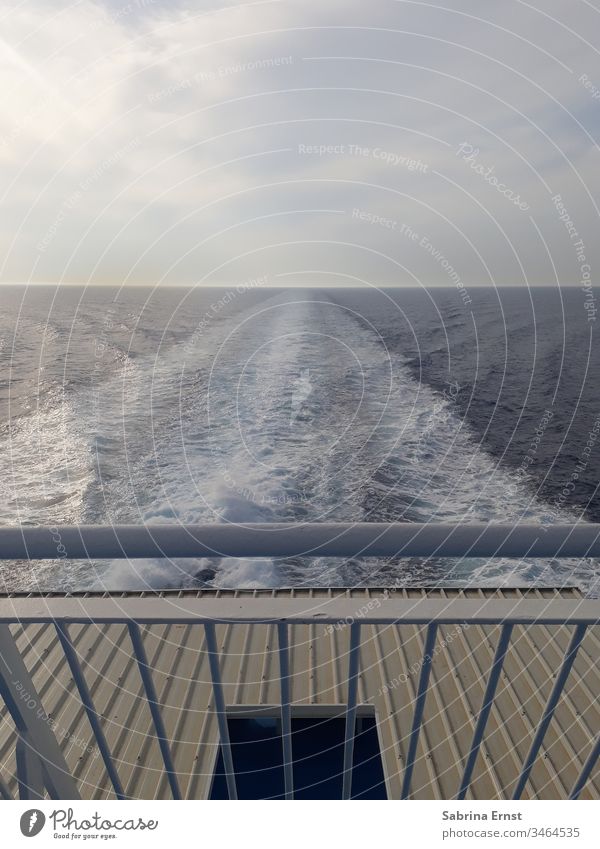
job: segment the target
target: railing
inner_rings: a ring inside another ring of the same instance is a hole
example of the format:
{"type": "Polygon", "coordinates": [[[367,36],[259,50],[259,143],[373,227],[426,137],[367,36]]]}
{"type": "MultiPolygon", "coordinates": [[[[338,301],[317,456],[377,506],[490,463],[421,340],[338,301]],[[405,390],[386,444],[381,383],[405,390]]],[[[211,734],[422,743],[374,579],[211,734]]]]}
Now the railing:
{"type": "Polygon", "coordinates": [[[289,557],[293,556],[372,557],[496,557],[518,558],[529,557],[600,557],[600,525],[588,523],[547,525],[512,524],[374,523],[232,524],[180,525],[176,524],[33,527],[0,527],[0,559],[20,559],[198,557],[289,557]]]}
{"type": "MultiPolygon", "coordinates": [[[[204,628],[214,702],[229,796],[238,798],[215,624],[275,624],[278,638],[281,725],[286,799],[294,796],[292,753],[289,628],[293,625],[350,622],[342,796],[350,799],[358,687],[361,628],[371,625],[426,625],[426,635],[400,797],[409,798],[438,627],[460,623],[502,626],[456,798],[466,798],[515,625],[564,625],[572,628],[571,638],[512,793],[518,800],[524,791],[587,630],[600,622],[600,602],[582,599],[431,599],[384,598],[378,608],[355,621],[355,601],[342,597],[311,603],[309,599],[256,598],[241,613],[239,599],[180,598],[175,610],[165,598],[72,597],[71,596],[0,597],[0,692],[17,727],[17,768],[20,798],[42,798],[46,790],[52,798],[77,799],[80,795],[44,712],[28,711],[15,688],[16,680],[42,705],[9,627],[16,623],[53,623],[117,798],[122,799],[125,794],[69,632],[73,623],[121,623],[127,626],[172,796],[178,800],[182,795],[139,625],[196,623],[204,628]]],[[[303,556],[571,557],[600,556],[600,526],[594,525],[538,527],[497,525],[373,525],[199,526],[0,528],[0,559],[57,557],[57,545],[63,546],[67,557],[303,556]]],[[[600,736],[596,741],[569,796],[578,799],[596,764],[600,751],[600,736]]],[[[9,796],[7,786],[0,781],[0,795],[9,796]]]]}

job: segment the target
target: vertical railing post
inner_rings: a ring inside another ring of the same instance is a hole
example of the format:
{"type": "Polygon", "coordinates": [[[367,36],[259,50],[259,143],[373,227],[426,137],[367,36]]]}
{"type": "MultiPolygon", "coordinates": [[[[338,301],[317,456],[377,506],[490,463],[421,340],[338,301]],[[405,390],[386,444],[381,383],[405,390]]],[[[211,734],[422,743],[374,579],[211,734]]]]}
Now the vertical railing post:
{"type": "Polygon", "coordinates": [[[41,760],[25,736],[19,735],[16,746],[16,768],[20,800],[40,800],[45,798],[45,787],[41,760]]]}
{"type": "Polygon", "coordinates": [[[165,769],[173,798],[178,800],[182,798],[177,776],[174,766],[171,752],[150,668],[141,636],[139,626],[134,622],[128,622],[128,628],[138,666],[162,756],[165,769]]]}
{"type": "Polygon", "coordinates": [[[52,723],[44,709],[42,702],[11,633],[9,625],[0,624],[0,693],[15,724],[19,738],[17,754],[23,768],[31,773],[33,757],[40,760],[44,785],[53,799],[79,800],[80,796],[76,784],[53,732],[52,723]],[[24,755],[24,747],[29,747],[31,757],[24,755]]]}
{"type": "Polygon", "coordinates": [[[501,672],[513,629],[513,625],[509,623],[503,625],[498,642],[483,700],[476,725],[472,742],[458,794],[456,799],[464,800],[470,783],[472,774],[482,742],[501,672]]]}
{"type": "Polygon", "coordinates": [[[348,665],[348,697],[346,711],[343,774],[342,799],[346,800],[351,798],[355,733],[357,705],[360,641],[360,623],[354,622],[350,628],[349,658],[348,665]]]}
{"type": "Polygon", "coordinates": [[[554,684],[543,712],[541,720],[524,763],[513,793],[512,799],[516,801],[520,798],[529,778],[534,763],[563,691],[565,684],[575,660],[578,650],[585,635],[587,625],[579,624],[575,628],[561,667],[554,684]]]}
{"type": "Polygon", "coordinates": [[[229,797],[232,801],[237,799],[237,789],[225,702],[220,672],[219,655],[216,638],[216,633],[214,623],[205,621],[204,625],[215,706],[219,731],[221,748],[226,776],[229,797]]]}
{"type": "Polygon", "coordinates": [[[282,739],[285,797],[288,801],[294,798],[293,766],[291,720],[291,684],[289,664],[289,654],[288,627],[286,623],[278,623],[277,627],[278,633],[278,639],[280,671],[281,709],[282,739]]]}
{"type": "Polygon", "coordinates": [[[7,785],[2,777],[0,775],[0,798],[4,800],[12,800],[12,796],[7,785]]]}
{"type": "Polygon", "coordinates": [[[79,692],[85,710],[110,779],[118,799],[124,799],[125,795],[105,736],[79,661],[78,656],[70,636],[67,624],[63,622],[55,621],[55,627],[74,680],[79,692]]]}
{"type": "Polygon", "coordinates": [[[410,792],[410,788],[415,761],[420,730],[423,716],[428,685],[437,632],[437,625],[433,623],[428,626],[423,658],[417,694],[412,728],[401,794],[401,799],[408,799],[410,792]]]}
{"type": "Polygon", "coordinates": [[[574,800],[578,798],[592,772],[600,754],[600,735],[596,741],[583,767],[579,777],[569,797],[569,798],[574,800]]]}

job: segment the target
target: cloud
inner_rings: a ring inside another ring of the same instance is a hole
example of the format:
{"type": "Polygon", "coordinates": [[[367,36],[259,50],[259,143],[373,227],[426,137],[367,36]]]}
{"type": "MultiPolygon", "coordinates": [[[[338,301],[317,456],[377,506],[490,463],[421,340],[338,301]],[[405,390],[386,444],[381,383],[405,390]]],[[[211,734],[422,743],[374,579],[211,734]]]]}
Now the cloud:
{"type": "Polygon", "coordinates": [[[1,42],[0,166],[2,177],[2,281],[217,283],[267,274],[271,281],[317,281],[319,268],[343,282],[349,273],[378,285],[415,283],[448,285],[448,276],[422,240],[444,255],[466,284],[554,283],[576,286],[581,264],[552,198],[559,193],[583,240],[592,268],[597,264],[598,133],[600,102],[597,32],[600,13],[588,4],[545,3],[538,9],[525,3],[458,2],[450,9],[418,2],[259,2],[216,6],[142,0],[53,4],[27,0],[5,15],[1,42]],[[471,160],[457,153],[462,143],[475,153],[471,160]],[[396,221],[395,227],[378,226],[373,219],[396,221]],[[524,211],[512,201],[517,195],[528,208],[524,211]],[[406,239],[407,228],[420,238],[406,239]]]}

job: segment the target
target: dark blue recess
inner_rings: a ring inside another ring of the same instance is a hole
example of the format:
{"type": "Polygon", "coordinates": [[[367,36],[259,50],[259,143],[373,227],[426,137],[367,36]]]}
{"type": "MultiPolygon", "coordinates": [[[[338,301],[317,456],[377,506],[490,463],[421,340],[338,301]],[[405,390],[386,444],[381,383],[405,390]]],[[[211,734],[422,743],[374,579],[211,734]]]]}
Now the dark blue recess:
{"type": "MultiPolygon", "coordinates": [[[[345,720],[341,718],[321,719],[292,719],[292,744],[295,799],[340,799],[342,794],[342,778],[345,720]]],[[[229,718],[229,727],[239,799],[276,799],[284,797],[284,775],[282,761],[282,740],[279,722],[276,718],[229,718]]],[[[352,799],[387,799],[375,718],[368,717],[357,720],[352,781],[352,799]]],[[[227,799],[228,795],[221,751],[219,753],[210,799],[227,799]]]]}

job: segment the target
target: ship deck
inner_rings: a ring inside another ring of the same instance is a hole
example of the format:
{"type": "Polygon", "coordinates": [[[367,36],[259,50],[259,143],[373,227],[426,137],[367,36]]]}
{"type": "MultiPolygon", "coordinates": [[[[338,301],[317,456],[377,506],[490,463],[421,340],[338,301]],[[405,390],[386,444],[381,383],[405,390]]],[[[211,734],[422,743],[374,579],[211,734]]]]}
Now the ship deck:
{"type": "MultiPolygon", "coordinates": [[[[499,625],[459,624],[438,626],[410,794],[413,799],[450,799],[456,797],[500,633],[499,625]]],[[[172,798],[142,680],[125,623],[70,624],[70,634],[126,796],[145,799],[172,798]]],[[[505,799],[511,796],[570,640],[572,625],[515,625],[466,799],[505,799]]],[[[219,747],[219,733],[203,627],[192,622],[140,626],[183,798],[209,798],[219,747]]],[[[400,798],[424,650],[426,628],[419,624],[362,624],[358,686],[358,714],[375,716],[388,798],[400,798]]],[[[83,799],[116,798],[64,651],[52,622],[31,622],[9,626],[83,799]]],[[[588,628],[521,798],[566,799],[593,747],[600,725],[600,626],[588,628]]],[[[348,699],[348,658],[350,627],[346,621],[327,626],[319,621],[288,626],[292,717],[343,716],[348,699]]],[[[174,611],[180,599],[212,599],[217,613],[221,599],[238,599],[240,610],[250,614],[260,598],[276,604],[291,599],[322,601],[339,597],[352,600],[357,622],[379,608],[382,598],[429,599],[577,600],[582,597],[576,588],[557,590],[327,589],[199,591],[168,591],[160,593],[70,594],[69,599],[111,598],[126,606],[129,599],[163,597],[174,611]]],[[[236,623],[216,625],[225,702],[229,714],[276,716],[281,706],[276,624],[236,623]]],[[[14,723],[4,705],[0,714],[0,775],[13,797],[17,797],[14,723]]],[[[597,764],[581,793],[581,799],[600,799],[600,770],[597,764]]],[[[3,596],[4,601],[35,599],[31,596],[3,596]]],[[[37,596],[37,602],[59,597],[60,593],[37,596]]]]}

